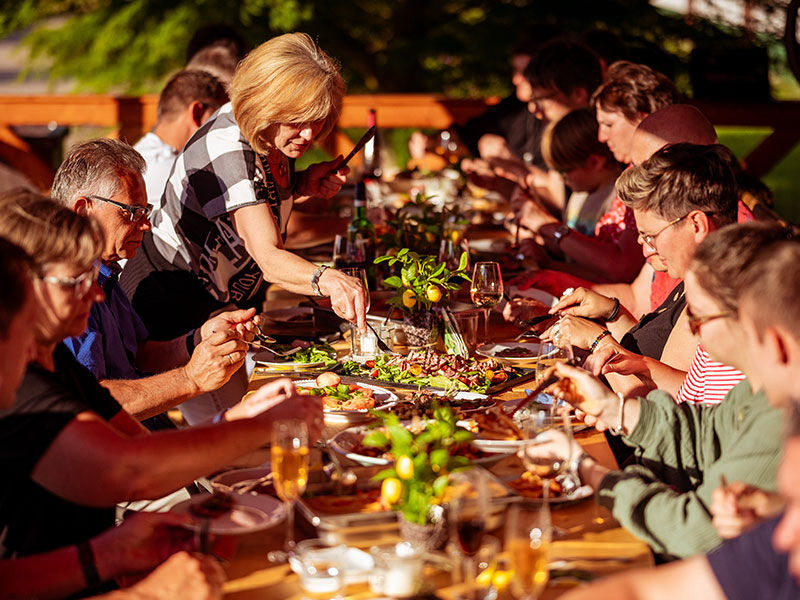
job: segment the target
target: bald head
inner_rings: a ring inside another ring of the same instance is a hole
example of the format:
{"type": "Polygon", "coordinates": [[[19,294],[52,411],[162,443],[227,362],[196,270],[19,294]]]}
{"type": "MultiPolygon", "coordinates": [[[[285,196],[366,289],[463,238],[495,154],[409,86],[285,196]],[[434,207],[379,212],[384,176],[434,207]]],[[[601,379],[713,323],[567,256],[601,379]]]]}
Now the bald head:
{"type": "Polygon", "coordinates": [[[666,145],[685,142],[701,145],[708,145],[717,143],[717,136],[714,127],[702,113],[695,107],[685,104],[673,104],[650,114],[640,123],[634,133],[632,149],[632,162],[638,165],[648,159],[656,152],[666,145]]]}

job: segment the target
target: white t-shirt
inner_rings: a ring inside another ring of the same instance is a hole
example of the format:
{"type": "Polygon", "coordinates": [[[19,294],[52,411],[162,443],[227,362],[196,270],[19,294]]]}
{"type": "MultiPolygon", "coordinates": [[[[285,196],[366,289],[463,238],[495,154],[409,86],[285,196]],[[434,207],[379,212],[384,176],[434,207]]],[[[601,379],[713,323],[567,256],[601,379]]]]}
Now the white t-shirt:
{"type": "Polygon", "coordinates": [[[152,206],[160,206],[166,184],[179,151],[167,144],[153,132],[148,132],[133,146],[143,157],[147,166],[144,176],[148,201],[152,206]]]}

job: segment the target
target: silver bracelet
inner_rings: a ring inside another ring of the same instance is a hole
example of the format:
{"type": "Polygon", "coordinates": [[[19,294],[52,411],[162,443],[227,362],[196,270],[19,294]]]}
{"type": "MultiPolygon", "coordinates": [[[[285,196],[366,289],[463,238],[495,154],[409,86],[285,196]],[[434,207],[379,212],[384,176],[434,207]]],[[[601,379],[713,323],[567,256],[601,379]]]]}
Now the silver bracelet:
{"type": "Polygon", "coordinates": [[[624,409],[626,398],[622,392],[616,392],[619,402],[620,423],[618,427],[610,428],[609,432],[616,436],[620,436],[624,434],[623,426],[624,424],[624,409]]]}
{"type": "Polygon", "coordinates": [[[325,270],[329,268],[327,265],[320,265],[315,271],[312,276],[311,281],[312,290],[316,296],[320,297],[324,296],[319,287],[319,280],[322,274],[325,270]]]}
{"type": "Polygon", "coordinates": [[[570,465],[570,469],[580,480],[580,475],[579,471],[580,467],[584,460],[591,458],[590,455],[585,452],[581,452],[578,456],[571,461],[570,465]]]}

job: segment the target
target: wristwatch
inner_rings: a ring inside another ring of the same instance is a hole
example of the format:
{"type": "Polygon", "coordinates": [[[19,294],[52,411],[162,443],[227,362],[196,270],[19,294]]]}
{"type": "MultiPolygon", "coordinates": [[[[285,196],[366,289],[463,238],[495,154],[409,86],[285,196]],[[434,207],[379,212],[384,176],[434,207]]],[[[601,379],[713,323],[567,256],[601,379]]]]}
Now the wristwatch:
{"type": "Polygon", "coordinates": [[[561,242],[572,232],[571,228],[565,225],[561,225],[553,232],[553,237],[557,246],[560,246],[561,242]]]}

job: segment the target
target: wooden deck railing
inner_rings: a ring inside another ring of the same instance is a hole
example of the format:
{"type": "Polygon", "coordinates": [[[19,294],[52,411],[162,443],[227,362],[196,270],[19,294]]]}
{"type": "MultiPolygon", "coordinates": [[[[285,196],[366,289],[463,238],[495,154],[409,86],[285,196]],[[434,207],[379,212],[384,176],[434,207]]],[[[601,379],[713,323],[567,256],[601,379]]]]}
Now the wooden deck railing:
{"type": "MultiPolygon", "coordinates": [[[[132,143],[153,127],[156,117],[157,96],[119,97],[101,95],[81,96],[0,96],[0,157],[22,172],[45,191],[52,182],[52,167],[37,157],[30,147],[11,130],[10,125],[61,125],[68,126],[89,125],[109,128],[111,135],[132,143]]],[[[345,97],[339,128],[366,127],[368,109],[376,108],[380,127],[408,127],[443,129],[454,123],[461,123],[482,112],[489,105],[497,102],[498,98],[472,99],[453,99],[428,94],[386,94],[382,95],[352,95],[345,97]]],[[[760,126],[770,127],[774,131],[744,159],[747,170],[759,177],[769,172],[800,140],[800,102],[778,102],[758,104],[694,102],[715,125],[760,126]]],[[[334,154],[349,150],[351,142],[338,133],[326,140],[325,147],[334,154]]]]}

